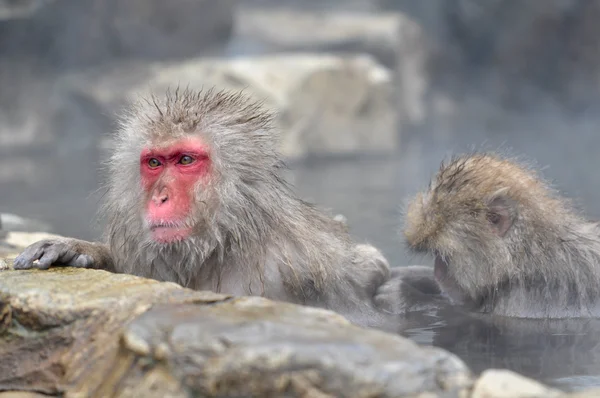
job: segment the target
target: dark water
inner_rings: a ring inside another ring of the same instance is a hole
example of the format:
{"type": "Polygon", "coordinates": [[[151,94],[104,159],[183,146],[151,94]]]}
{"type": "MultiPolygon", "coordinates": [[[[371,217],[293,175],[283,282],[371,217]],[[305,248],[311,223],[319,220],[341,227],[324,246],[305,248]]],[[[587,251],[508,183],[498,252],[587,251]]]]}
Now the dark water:
{"type": "MultiPolygon", "coordinates": [[[[489,368],[507,368],[537,379],[552,383],[568,390],[600,385],[600,321],[578,321],[555,322],[493,319],[444,310],[411,314],[403,324],[399,333],[423,344],[442,347],[458,355],[476,372],[489,368]]],[[[481,136],[459,141],[439,142],[435,145],[407,144],[402,155],[383,158],[312,159],[300,164],[292,164],[288,176],[300,195],[347,217],[352,232],[357,239],[373,243],[383,251],[393,266],[412,264],[430,264],[432,259],[412,256],[405,250],[400,234],[402,205],[404,200],[426,186],[432,173],[436,170],[441,160],[449,154],[480,146],[481,136]]],[[[532,135],[502,135],[486,140],[485,147],[513,148],[513,152],[525,154],[543,168],[546,176],[555,179],[561,189],[577,198],[577,202],[592,216],[600,213],[599,172],[600,160],[596,154],[600,143],[600,134],[590,129],[578,131],[577,137],[547,133],[545,140],[538,140],[532,135]]],[[[0,210],[37,218],[54,225],[58,233],[90,239],[98,237],[98,230],[93,228],[92,217],[97,205],[98,196],[91,193],[98,182],[90,167],[85,168],[86,176],[79,175],[75,180],[66,177],[67,173],[81,174],[83,169],[73,166],[60,169],[61,176],[56,176],[56,181],[65,181],[54,188],[28,189],[26,196],[18,189],[0,189],[0,210]],[[71,181],[85,181],[76,184],[71,181]]]]}
{"type": "Polygon", "coordinates": [[[406,322],[406,328],[399,333],[421,344],[438,346],[453,352],[466,362],[475,373],[490,368],[500,368],[509,369],[529,377],[540,380],[564,390],[576,390],[600,385],[600,342],[599,338],[600,320],[572,320],[562,321],[532,320],[491,317],[483,315],[462,314],[450,309],[410,315],[406,322]]]}

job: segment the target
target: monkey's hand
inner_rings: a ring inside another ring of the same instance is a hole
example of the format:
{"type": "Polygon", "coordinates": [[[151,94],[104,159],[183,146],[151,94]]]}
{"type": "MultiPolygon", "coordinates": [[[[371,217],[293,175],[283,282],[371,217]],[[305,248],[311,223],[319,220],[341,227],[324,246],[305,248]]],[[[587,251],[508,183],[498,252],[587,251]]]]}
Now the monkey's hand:
{"type": "Polygon", "coordinates": [[[112,268],[112,261],[107,247],[101,244],[70,238],[58,238],[56,239],[48,239],[39,241],[26,248],[14,261],[13,266],[15,270],[26,269],[47,269],[53,265],[57,265],[85,268],[98,268],[107,269],[112,268]]]}
{"type": "Polygon", "coordinates": [[[389,313],[400,314],[407,312],[427,309],[432,308],[437,308],[443,300],[440,288],[433,276],[433,269],[430,267],[418,266],[405,266],[391,268],[390,278],[378,288],[377,292],[374,298],[375,302],[379,308],[389,313]]]}

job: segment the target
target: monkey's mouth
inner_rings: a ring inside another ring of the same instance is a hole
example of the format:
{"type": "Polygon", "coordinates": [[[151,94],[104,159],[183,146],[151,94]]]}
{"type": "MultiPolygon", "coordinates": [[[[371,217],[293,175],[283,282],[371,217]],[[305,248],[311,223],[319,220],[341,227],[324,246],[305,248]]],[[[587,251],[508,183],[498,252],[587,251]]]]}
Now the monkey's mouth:
{"type": "Polygon", "coordinates": [[[165,243],[169,243],[186,239],[192,234],[192,228],[188,227],[184,225],[161,223],[156,223],[149,226],[152,237],[156,242],[165,243]]]}
{"type": "Polygon", "coordinates": [[[434,276],[436,280],[440,281],[444,281],[448,276],[448,264],[440,255],[436,255],[435,257],[434,268],[434,276]]]}

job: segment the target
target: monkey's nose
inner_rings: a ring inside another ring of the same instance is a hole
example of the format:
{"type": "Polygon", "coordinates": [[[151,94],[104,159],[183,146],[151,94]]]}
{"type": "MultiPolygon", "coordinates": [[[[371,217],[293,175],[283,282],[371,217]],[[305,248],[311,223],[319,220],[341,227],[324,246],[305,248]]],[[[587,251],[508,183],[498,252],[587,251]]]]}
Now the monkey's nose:
{"type": "Polygon", "coordinates": [[[168,200],[168,195],[166,191],[166,189],[163,189],[159,191],[158,190],[154,192],[154,193],[151,200],[153,201],[155,205],[159,206],[164,203],[168,200]]]}

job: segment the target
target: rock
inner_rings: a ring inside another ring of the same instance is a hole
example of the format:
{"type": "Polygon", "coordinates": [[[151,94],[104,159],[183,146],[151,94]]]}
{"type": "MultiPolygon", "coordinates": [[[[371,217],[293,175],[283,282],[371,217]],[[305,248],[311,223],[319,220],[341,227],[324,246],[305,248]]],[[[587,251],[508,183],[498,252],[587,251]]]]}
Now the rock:
{"type": "Polygon", "coordinates": [[[0,398],[48,398],[48,395],[44,394],[40,394],[27,392],[19,391],[8,391],[6,392],[0,392],[0,398]]]}
{"type": "Polygon", "coordinates": [[[423,348],[402,337],[352,326],[340,316],[325,310],[275,302],[256,297],[233,298],[208,292],[195,292],[170,283],[161,283],[127,275],[117,275],[102,271],[71,268],[53,268],[47,271],[2,271],[0,280],[0,390],[31,391],[46,394],[95,397],[186,397],[191,395],[209,397],[238,396],[253,397],[281,396],[400,397],[463,397],[471,386],[471,376],[464,364],[453,355],[436,348],[423,348]]]}
{"type": "Polygon", "coordinates": [[[475,383],[471,398],[550,398],[563,396],[562,392],[547,387],[542,384],[507,370],[488,370],[483,372],[479,378],[475,383]]]}
{"type": "MultiPolygon", "coordinates": [[[[156,368],[165,367],[178,375],[192,394],[202,396],[280,396],[286,392],[290,396],[391,397],[414,396],[420,394],[458,396],[469,384],[468,372],[456,358],[433,348],[420,349],[412,342],[392,335],[356,328],[322,310],[279,304],[256,297],[242,298],[213,306],[186,306],[158,308],[145,314],[126,328],[125,337],[149,347],[143,354],[125,345],[121,353],[132,361],[158,362],[156,368]],[[177,365],[186,363],[183,373],[176,372],[177,365]]],[[[132,369],[125,377],[134,376],[140,369],[132,369]]]]}
{"type": "Polygon", "coordinates": [[[368,13],[346,12],[336,9],[328,12],[316,11],[304,11],[278,8],[272,9],[238,7],[236,16],[235,40],[240,52],[254,47],[261,52],[274,52],[315,51],[329,53],[363,53],[370,54],[380,63],[393,71],[399,103],[400,123],[421,123],[424,117],[423,101],[429,83],[425,68],[429,58],[428,39],[421,26],[405,14],[399,13],[368,13]]]}
{"type": "Polygon", "coordinates": [[[34,391],[49,394],[56,394],[84,389],[91,391],[103,383],[105,375],[119,347],[119,332],[125,324],[157,303],[194,302],[211,303],[227,299],[227,296],[204,292],[193,292],[171,283],[162,283],[126,275],[116,275],[104,271],[82,270],[74,268],[55,268],[48,271],[3,271],[0,275],[0,346],[0,390],[34,391]]]}
{"type": "Polygon", "coordinates": [[[236,14],[235,38],[244,44],[251,42],[263,51],[278,52],[284,51],[293,52],[302,52],[307,51],[365,53],[370,54],[386,67],[394,69],[400,57],[399,51],[401,39],[402,25],[410,22],[400,14],[385,14],[305,11],[278,8],[272,9],[238,7],[236,14]]]}
{"type": "Polygon", "coordinates": [[[174,89],[179,83],[182,87],[244,90],[257,99],[265,102],[267,107],[278,113],[278,123],[282,131],[282,153],[290,160],[312,155],[371,153],[387,153],[395,151],[399,145],[396,114],[393,98],[392,76],[389,70],[378,64],[369,55],[340,56],[321,54],[288,54],[259,57],[241,57],[230,60],[216,59],[198,59],[172,64],[153,64],[149,66],[134,66],[130,69],[121,68],[112,74],[99,74],[98,78],[72,75],[71,80],[74,89],[104,105],[109,113],[119,110],[127,98],[146,92],[149,87],[161,96],[168,87],[174,89]]]}

